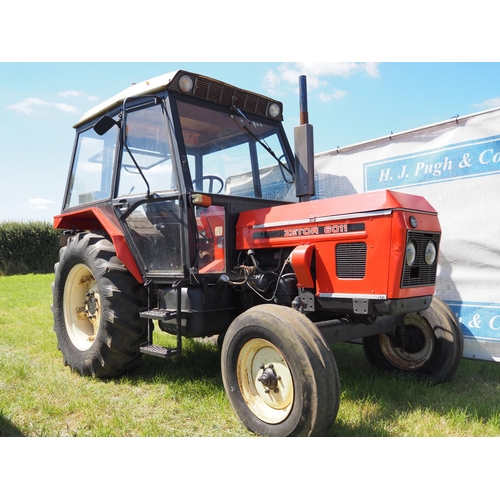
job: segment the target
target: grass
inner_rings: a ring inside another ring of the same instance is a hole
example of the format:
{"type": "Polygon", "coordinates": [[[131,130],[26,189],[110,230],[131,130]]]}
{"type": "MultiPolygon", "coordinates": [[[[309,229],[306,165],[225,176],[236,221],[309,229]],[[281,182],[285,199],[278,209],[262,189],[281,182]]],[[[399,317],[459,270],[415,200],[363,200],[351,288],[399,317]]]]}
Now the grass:
{"type": "MultiPolygon", "coordinates": [[[[238,421],[226,398],[221,377],[218,352],[214,345],[186,341],[183,357],[167,360],[145,356],[140,367],[122,378],[105,381],[81,377],[64,367],[52,327],[51,302],[51,284],[54,275],[0,276],[0,436],[167,436],[252,436],[238,421]]],[[[454,378],[446,384],[431,386],[406,377],[378,372],[367,365],[361,346],[344,344],[332,347],[340,372],[342,393],[339,414],[328,435],[349,437],[394,436],[500,436],[500,364],[463,360],[454,378]]],[[[155,340],[167,345],[175,340],[165,334],[155,340]]]]}

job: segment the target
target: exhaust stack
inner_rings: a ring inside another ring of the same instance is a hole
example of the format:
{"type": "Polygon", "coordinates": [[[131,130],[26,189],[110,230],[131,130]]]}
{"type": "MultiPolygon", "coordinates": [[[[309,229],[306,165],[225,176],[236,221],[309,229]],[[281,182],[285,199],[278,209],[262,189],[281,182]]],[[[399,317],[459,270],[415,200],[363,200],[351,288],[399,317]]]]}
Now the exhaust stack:
{"type": "Polygon", "coordinates": [[[310,197],[315,195],[314,170],[313,126],[308,123],[307,90],[306,75],[300,75],[299,80],[300,125],[294,129],[295,159],[296,187],[296,196],[302,201],[308,201],[310,197]]]}

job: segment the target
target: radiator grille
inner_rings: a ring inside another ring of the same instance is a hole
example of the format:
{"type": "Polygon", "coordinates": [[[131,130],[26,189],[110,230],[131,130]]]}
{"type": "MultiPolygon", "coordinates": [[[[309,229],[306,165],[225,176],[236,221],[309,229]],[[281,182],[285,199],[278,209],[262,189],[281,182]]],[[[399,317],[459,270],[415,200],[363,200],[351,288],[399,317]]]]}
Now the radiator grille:
{"type": "Polygon", "coordinates": [[[338,278],[347,279],[364,279],[366,272],[366,265],[367,245],[363,242],[359,242],[355,243],[348,243],[338,244],[336,247],[336,272],[338,278]]]}
{"type": "Polygon", "coordinates": [[[439,247],[440,237],[440,233],[429,233],[413,231],[409,231],[407,235],[407,242],[411,240],[416,244],[417,250],[415,262],[412,266],[408,266],[405,261],[402,278],[401,287],[406,288],[422,286],[434,285],[436,281],[436,277],[438,260],[437,257],[433,264],[429,266],[425,261],[425,249],[429,241],[434,241],[437,250],[439,247]]]}

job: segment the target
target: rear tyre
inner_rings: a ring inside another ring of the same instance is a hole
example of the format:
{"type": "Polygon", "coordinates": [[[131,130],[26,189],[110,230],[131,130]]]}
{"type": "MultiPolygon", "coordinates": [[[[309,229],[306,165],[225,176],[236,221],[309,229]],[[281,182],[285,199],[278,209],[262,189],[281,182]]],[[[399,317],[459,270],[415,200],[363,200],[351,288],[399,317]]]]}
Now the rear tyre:
{"type": "Polygon", "coordinates": [[[340,386],[337,368],[333,355],[316,326],[300,313],[287,307],[266,304],[253,307],[236,318],[226,332],[221,351],[222,376],[226,392],[232,407],[241,422],[252,432],[265,436],[324,436],[335,422],[340,400],[340,386]]]}
{"type": "Polygon", "coordinates": [[[450,309],[442,300],[434,296],[430,306],[427,310],[414,314],[405,316],[405,332],[401,335],[393,335],[381,334],[363,339],[363,346],[366,357],[372,365],[385,370],[410,373],[421,379],[427,379],[435,383],[439,383],[449,380],[453,375],[458,367],[463,355],[463,337],[459,323],[450,309]]]}
{"type": "Polygon", "coordinates": [[[67,246],[61,248],[59,261],[55,266],[55,279],[53,285],[53,304],[54,328],[58,341],[58,347],[62,352],[65,364],[82,375],[104,378],[119,376],[137,366],[141,361],[140,346],[147,338],[147,320],[139,318],[139,310],[146,305],[146,293],[143,286],[138,283],[117,257],[113,244],[106,236],[90,233],[80,233],[68,240],[67,246]]]}

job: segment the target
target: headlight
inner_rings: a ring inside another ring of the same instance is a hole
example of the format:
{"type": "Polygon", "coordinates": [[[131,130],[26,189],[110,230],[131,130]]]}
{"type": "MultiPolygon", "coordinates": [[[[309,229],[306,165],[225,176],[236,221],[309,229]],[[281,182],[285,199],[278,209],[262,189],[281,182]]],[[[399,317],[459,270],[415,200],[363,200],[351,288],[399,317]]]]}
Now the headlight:
{"type": "Polygon", "coordinates": [[[193,80],[189,75],[185,74],[179,78],[179,87],[183,92],[187,93],[191,91],[193,87],[193,80]]]}
{"type": "Polygon", "coordinates": [[[432,265],[434,262],[436,258],[437,254],[437,250],[434,242],[430,240],[427,244],[425,251],[425,260],[428,265],[432,265]]]}
{"type": "Polygon", "coordinates": [[[405,256],[406,263],[409,267],[410,266],[415,262],[416,256],[416,246],[414,242],[413,241],[409,241],[406,248],[406,258],[405,256]]]}
{"type": "Polygon", "coordinates": [[[275,118],[279,116],[280,112],[280,108],[278,104],[276,103],[272,103],[269,107],[269,115],[273,118],[275,118]]]}

